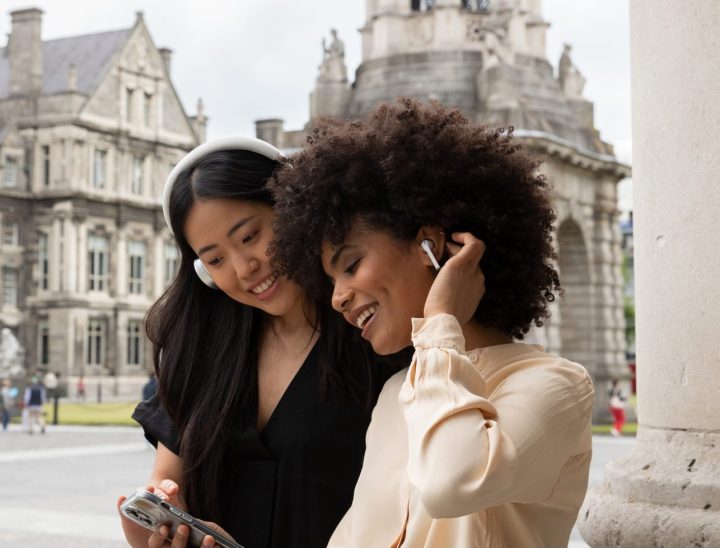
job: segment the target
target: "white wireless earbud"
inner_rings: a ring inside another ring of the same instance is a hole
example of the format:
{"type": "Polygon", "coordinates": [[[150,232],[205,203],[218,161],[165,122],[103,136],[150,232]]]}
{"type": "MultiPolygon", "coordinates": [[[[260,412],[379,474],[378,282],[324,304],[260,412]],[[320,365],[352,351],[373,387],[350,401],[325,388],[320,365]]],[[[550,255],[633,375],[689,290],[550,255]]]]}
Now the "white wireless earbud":
{"type": "Polygon", "coordinates": [[[426,254],[427,254],[436,270],[439,271],[441,267],[434,254],[432,250],[433,245],[434,245],[432,241],[428,239],[424,239],[420,244],[421,247],[426,254]]]}
{"type": "Polygon", "coordinates": [[[193,264],[196,273],[199,278],[204,284],[213,289],[217,289],[217,286],[213,280],[209,273],[200,259],[196,259],[193,264]]]}

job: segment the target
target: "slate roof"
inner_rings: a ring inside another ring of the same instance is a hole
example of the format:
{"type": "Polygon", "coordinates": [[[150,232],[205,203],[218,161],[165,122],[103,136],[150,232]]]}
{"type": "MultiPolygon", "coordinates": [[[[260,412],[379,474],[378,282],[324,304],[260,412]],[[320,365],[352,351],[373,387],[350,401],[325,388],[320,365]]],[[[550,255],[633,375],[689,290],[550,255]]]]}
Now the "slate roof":
{"type": "MultiPolygon", "coordinates": [[[[43,94],[51,94],[67,90],[69,67],[74,63],[77,73],[77,91],[88,94],[94,89],[104,75],[108,65],[114,56],[124,45],[132,32],[132,28],[43,41],[43,94]]],[[[9,85],[9,58],[6,48],[0,48],[0,99],[7,98],[9,85]]]]}

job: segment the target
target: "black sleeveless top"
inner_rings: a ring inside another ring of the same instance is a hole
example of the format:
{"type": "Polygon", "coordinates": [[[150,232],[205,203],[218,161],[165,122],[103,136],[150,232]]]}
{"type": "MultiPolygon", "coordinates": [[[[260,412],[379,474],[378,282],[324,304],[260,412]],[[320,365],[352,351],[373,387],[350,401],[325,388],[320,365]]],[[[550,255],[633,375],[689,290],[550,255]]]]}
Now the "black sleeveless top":
{"type": "MultiPolygon", "coordinates": [[[[316,344],[279,401],[261,433],[256,428],[257,407],[234,431],[228,444],[223,485],[221,526],[246,548],[306,548],[325,547],[333,531],[351,504],[355,484],[361,468],[365,449],[365,436],[372,410],[357,404],[321,401],[319,390],[319,368],[316,344]]],[[[142,425],[147,439],[156,446],[158,441],[178,455],[177,431],[156,396],[137,405],[132,417],[142,425]]],[[[374,404],[384,383],[398,369],[380,362],[374,366],[372,404],[374,404]]]]}

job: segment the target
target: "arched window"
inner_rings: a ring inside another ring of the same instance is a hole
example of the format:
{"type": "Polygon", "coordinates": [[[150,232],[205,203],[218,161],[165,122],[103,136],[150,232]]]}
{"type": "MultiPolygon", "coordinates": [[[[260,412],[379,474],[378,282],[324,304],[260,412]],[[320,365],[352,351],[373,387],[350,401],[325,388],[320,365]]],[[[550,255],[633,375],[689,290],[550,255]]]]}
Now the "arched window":
{"type": "Polygon", "coordinates": [[[435,0],[411,0],[411,11],[427,11],[433,8],[434,4],[435,4],[435,0]]]}
{"type": "Polygon", "coordinates": [[[485,12],[489,10],[490,4],[490,0],[461,0],[462,7],[467,10],[477,12],[485,12]]]}

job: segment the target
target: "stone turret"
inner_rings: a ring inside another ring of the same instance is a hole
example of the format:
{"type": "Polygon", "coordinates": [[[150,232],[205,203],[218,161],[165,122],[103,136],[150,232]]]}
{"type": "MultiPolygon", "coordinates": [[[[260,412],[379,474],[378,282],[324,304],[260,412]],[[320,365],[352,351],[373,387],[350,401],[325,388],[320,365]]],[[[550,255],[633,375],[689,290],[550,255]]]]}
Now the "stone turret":
{"type": "Polygon", "coordinates": [[[35,8],[15,10],[11,14],[12,27],[8,42],[10,75],[9,86],[9,92],[11,96],[26,95],[38,95],[42,92],[43,74],[43,57],[41,33],[43,11],[35,8]]]}

